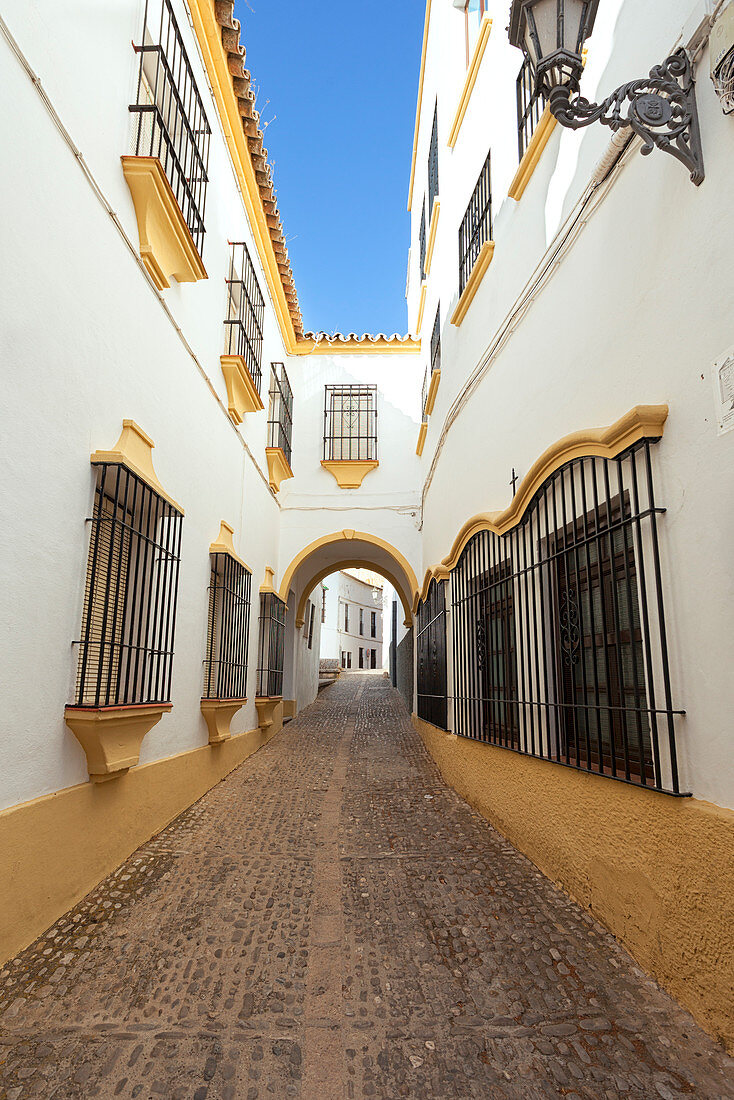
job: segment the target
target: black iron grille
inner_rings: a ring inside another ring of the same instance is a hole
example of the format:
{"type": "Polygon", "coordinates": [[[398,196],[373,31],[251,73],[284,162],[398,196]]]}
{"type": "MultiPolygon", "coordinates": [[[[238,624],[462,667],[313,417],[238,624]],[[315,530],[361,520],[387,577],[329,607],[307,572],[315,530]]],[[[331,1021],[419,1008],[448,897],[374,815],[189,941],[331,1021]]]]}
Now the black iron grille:
{"type": "Polygon", "coordinates": [[[292,454],[292,430],[293,396],[290,384],[283,363],[271,363],[271,380],[269,396],[268,442],[266,446],[280,448],[283,452],[290,467],[292,454]]]}
{"type": "Polygon", "coordinates": [[[211,572],[210,576],[208,625],[204,683],[204,698],[217,699],[241,699],[247,696],[247,666],[249,633],[251,576],[248,570],[228,554],[216,553],[210,555],[211,572]]]}
{"type": "Polygon", "coordinates": [[[451,577],[454,618],[455,733],[657,790],[680,794],[674,717],[683,713],[672,706],[658,539],[658,517],[665,511],[655,506],[649,441],[645,439],[615,460],[587,457],[574,460],[552,475],[536,494],[520,525],[501,536],[485,531],[472,537],[451,577]]]}
{"type": "Polygon", "coordinates": [[[182,523],[182,514],[131,471],[117,463],[97,466],[97,481],[93,511],[82,622],[75,693],[74,705],[94,707],[162,703],[170,701],[182,523]]]}
{"type": "Polygon", "coordinates": [[[441,369],[441,336],[440,307],[437,310],[431,340],[431,374],[441,369]]]}
{"type": "Polygon", "coordinates": [[[159,157],[199,254],[203,253],[205,204],[210,136],[211,132],[170,0],[146,0],[142,45],[134,47],[140,58],[136,103],[128,108],[135,118],[134,155],[159,157]]]}
{"type": "Polygon", "coordinates": [[[225,322],[225,354],[242,356],[257,391],[261,393],[261,364],[263,335],[264,301],[247,247],[244,242],[231,243],[230,267],[227,282],[228,292],[227,315],[225,322]]]}
{"type": "Polygon", "coordinates": [[[531,140],[536,127],[545,108],[546,96],[542,89],[536,87],[535,71],[529,59],[525,59],[518,75],[516,89],[517,103],[519,159],[522,160],[531,140]]]}
{"type": "Polygon", "coordinates": [[[432,580],[426,599],[419,604],[416,641],[417,649],[417,712],[419,717],[443,729],[447,729],[447,675],[445,585],[432,580]]]}
{"type": "Polygon", "coordinates": [[[325,390],[324,439],[323,457],[328,460],[377,460],[377,387],[373,385],[326,385],[325,390]]]}
{"type": "Polygon", "coordinates": [[[420,245],[420,259],[421,281],[425,280],[426,276],[425,268],[426,258],[426,218],[425,199],[422,206],[419,241],[420,245]]]}
{"type": "Polygon", "coordinates": [[[491,174],[491,154],[488,154],[468,206],[459,230],[459,254],[460,258],[459,277],[459,289],[460,295],[466,287],[469,277],[484,244],[492,239],[491,174]]]}
{"type": "Polygon", "coordinates": [[[426,410],[428,395],[428,372],[426,368],[422,389],[421,403],[422,415],[422,419],[423,423],[428,423],[429,415],[426,410]]]}
{"type": "Polygon", "coordinates": [[[428,214],[429,222],[432,216],[434,199],[438,196],[439,192],[438,155],[438,138],[437,105],[436,105],[433,122],[428,161],[428,214]]]}
{"type": "Polygon", "coordinates": [[[282,695],[283,685],[284,652],[285,636],[286,605],[276,594],[267,592],[260,595],[260,605],[257,682],[256,693],[258,697],[278,697],[282,695]]]}

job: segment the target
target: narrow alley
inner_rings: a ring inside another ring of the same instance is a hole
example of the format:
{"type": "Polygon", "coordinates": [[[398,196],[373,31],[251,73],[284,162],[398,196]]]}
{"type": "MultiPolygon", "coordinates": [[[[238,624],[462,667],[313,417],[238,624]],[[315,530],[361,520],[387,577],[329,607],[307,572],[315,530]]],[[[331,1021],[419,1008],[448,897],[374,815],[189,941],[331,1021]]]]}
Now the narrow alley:
{"type": "Polygon", "coordinates": [[[730,1060],[591,918],[559,891],[444,784],[414,730],[401,699],[381,674],[346,674],[266,746],[130,858],[78,906],[0,973],[0,1098],[14,1100],[77,1097],[206,1098],[217,1100],[280,1098],[499,1098],[734,1097],[730,1060]]]}

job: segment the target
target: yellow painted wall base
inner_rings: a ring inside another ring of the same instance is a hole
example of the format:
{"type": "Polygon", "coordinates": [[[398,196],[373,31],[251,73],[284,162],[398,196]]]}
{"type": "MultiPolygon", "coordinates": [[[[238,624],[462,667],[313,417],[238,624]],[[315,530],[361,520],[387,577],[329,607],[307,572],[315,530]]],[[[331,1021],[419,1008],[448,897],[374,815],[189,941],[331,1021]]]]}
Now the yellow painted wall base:
{"type": "Polygon", "coordinates": [[[446,733],[413,715],[413,722],[446,781],[505,837],[606,926],[634,956],[714,1037],[734,1051],[732,899],[734,895],[734,812],[701,801],[672,798],[446,733]]]}
{"type": "Polygon", "coordinates": [[[113,782],[101,784],[84,783],[0,812],[0,882],[3,888],[0,909],[0,965],[26,947],[141,845],[185,810],[273,736],[276,727],[239,734],[220,745],[200,748],[138,767],[113,782]]]}

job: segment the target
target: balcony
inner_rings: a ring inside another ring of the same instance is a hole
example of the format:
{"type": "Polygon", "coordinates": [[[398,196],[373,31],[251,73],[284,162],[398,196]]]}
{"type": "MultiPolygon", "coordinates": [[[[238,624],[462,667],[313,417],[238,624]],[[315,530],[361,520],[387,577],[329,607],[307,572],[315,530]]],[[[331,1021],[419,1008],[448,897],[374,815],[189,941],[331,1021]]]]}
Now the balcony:
{"type": "Polygon", "coordinates": [[[326,385],[325,390],[323,468],[332,474],[341,489],[359,489],[365,477],[379,466],[377,447],[377,387],[373,385],[326,385]]]}

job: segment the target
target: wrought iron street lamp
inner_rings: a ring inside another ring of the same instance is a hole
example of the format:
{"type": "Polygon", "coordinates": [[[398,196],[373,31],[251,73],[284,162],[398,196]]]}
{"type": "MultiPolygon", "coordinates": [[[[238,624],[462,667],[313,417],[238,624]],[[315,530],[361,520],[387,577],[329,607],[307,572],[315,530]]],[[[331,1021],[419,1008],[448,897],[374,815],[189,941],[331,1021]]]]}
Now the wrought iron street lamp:
{"type": "Polygon", "coordinates": [[[510,43],[522,50],[534,70],[537,88],[547,96],[552,114],[567,128],[578,129],[598,121],[616,131],[628,127],[643,139],[642,153],[648,155],[655,146],[676,157],[690,171],[692,180],[697,186],[705,179],[692,65],[686,51],[681,48],[649,72],[649,76],[622,85],[600,104],[591,103],[579,94],[579,83],[583,67],[582,51],[584,42],[593,29],[600,0],[513,0],[510,19],[510,43]]]}

